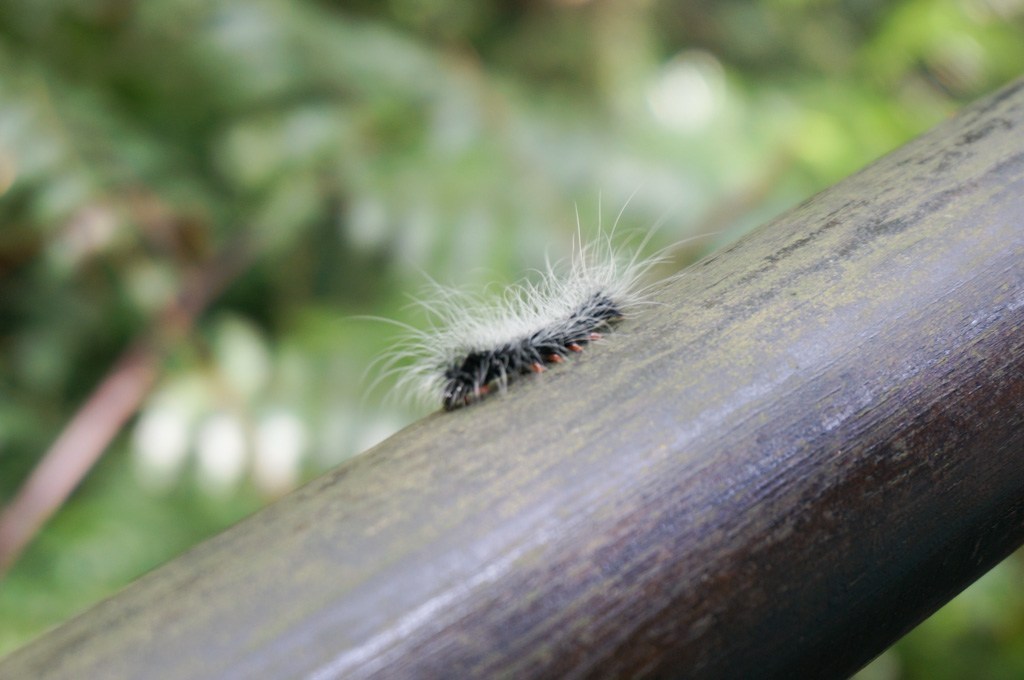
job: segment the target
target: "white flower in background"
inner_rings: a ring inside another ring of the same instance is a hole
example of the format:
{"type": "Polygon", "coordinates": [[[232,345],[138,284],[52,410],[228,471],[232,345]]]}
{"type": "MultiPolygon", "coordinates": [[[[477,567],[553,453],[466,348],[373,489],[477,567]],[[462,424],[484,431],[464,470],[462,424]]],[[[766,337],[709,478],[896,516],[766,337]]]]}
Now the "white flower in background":
{"type": "Polygon", "coordinates": [[[294,488],[298,482],[301,461],[306,450],[308,440],[306,427],[294,413],[282,410],[273,413],[263,419],[257,427],[255,435],[255,455],[253,469],[253,481],[261,491],[270,495],[280,495],[294,488]]]}
{"type": "Polygon", "coordinates": [[[208,417],[199,430],[196,447],[199,482],[201,487],[209,493],[216,495],[224,495],[233,491],[245,473],[248,455],[244,427],[237,417],[223,412],[208,417]]]}

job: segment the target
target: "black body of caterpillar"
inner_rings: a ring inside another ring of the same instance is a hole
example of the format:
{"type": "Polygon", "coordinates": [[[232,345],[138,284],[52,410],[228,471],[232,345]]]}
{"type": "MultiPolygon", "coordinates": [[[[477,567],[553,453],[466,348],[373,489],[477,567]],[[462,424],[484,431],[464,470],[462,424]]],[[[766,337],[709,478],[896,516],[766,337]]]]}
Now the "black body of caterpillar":
{"type": "Polygon", "coordinates": [[[561,362],[570,351],[579,352],[584,345],[599,337],[597,332],[624,316],[611,296],[597,291],[561,323],[553,325],[499,346],[470,352],[447,367],[443,373],[442,403],[445,410],[450,411],[473,402],[488,393],[491,384],[498,383],[503,386],[514,377],[531,372],[542,372],[544,364],[561,362]]]}

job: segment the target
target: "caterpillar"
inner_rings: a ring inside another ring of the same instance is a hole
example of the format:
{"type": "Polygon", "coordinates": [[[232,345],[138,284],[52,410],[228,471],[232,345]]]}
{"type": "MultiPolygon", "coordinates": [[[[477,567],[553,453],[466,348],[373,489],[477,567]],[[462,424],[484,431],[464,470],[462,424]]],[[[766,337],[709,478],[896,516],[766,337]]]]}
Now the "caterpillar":
{"type": "Polygon", "coordinates": [[[614,226],[610,233],[599,233],[593,241],[584,244],[578,227],[570,258],[545,265],[545,269],[506,288],[500,296],[491,297],[450,289],[431,281],[430,294],[414,299],[431,321],[425,330],[382,318],[404,329],[404,334],[386,356],[386,372],[402,372],[397,384],[400,392],[438,401],[446,412],[473,404],[495,391],[504,392],[510,382],[532,373],[541,373],[602,338],[604,333],[648,302],[652,293],[662,282],[645,285],[641,282],[654,266],[667,260],[667,247],[646,258],[640,256],[658,227],[652,228],[635,248],[629,248],[629,239],[616,247],[614,226]]]}
{"type": "Polygon", "coordinates": [[[547,323],[527,324],[525,334],[500,343],[496,346],[470,345],[459,349],[444,366],[442,374],[442,404],[445,410],[451,410],[477,400],[488,393],[493,383],[503,388],[511,378],[531,372],[537,373],[544,372],[546,363],[562,363],[570,352],[582,352],[585,345],[602,337],[598,331],[622,318],[621,304],[599,289],[595,291],[565,318],[552,320],[547,323]]]}

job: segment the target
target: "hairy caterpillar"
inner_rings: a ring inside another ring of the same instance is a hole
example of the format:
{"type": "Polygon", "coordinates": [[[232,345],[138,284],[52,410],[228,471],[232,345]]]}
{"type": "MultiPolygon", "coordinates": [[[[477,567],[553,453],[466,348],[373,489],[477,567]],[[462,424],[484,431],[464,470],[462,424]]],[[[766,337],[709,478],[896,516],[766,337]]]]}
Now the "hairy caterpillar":
{"type": "Polygon", "coordinates": [[[640,256],[658,227],[652,228],[635,248],[628,248],[629,240],[618,246],[614,245],[614,226],[610,233],[599,233],[593,241],[584,244],[578,227],[571,258],[547,264],[535,280],[525,279],[506,288],[500,297],[490,298],[433,284],[430,296],[414,300],[426,311],[431,326],[423,330],[382,318],[403,328],[405,333],[386,357],[386,372],[402,372],[398,389],[426,398],[440,399],[443,409],[450,411],[474,403],[495,390],[504,391],[509,382],[527,374],[544,372],[549,364],[559,363],[601,337],[602,333],[645,303],[659,283],[646,285],[640,283],[652,267],[667,260],[666,248],[645,259],[640,256]]]}

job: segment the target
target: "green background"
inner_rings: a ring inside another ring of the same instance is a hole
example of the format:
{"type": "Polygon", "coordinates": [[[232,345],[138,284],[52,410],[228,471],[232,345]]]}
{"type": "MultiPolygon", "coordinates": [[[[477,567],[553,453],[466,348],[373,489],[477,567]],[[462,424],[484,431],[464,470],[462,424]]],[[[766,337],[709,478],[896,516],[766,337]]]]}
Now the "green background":
{"type": "MultiPolygon", "coordinates": [[[[409,301],[429,279],[472,289],[504,283],[569,252],[578,214],[584,233],[622,214],[620,228],[643,231],[662,221],[651,248],[707,233],[677,253],[677,268],[755,227],[954,114],[964,105],[1024,73],[1024,0],[678,2],[647,0],[403,0],[350,2],[262,0],[4,0],[0,5],[0,501],[7,502],[59,432],[133,339],[168,322],[160,314],[200,266],[246,239],[255,257],[184,338],[168,345],[155,389],[108,451],[0,585],[0,655],[433,408],[403,401],[374,360],[395,340],[395,329],[365,314],[423,324],[409,301]]],[[[1024,562],[1018,554],[994,570],[863,671],[864,678],[1024,678],[1024,562]]]]}

